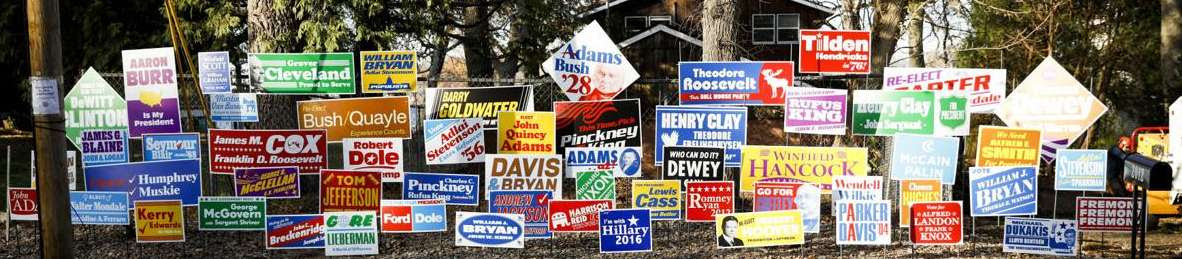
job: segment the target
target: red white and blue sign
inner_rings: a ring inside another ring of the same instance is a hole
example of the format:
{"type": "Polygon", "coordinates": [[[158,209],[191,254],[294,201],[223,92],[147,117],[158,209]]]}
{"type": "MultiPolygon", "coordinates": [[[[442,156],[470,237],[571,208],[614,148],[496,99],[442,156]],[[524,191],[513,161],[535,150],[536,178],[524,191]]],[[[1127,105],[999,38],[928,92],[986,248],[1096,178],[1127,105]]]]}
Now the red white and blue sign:
{"type": "Polygon", "coordinates": [[[200,137],[198,133],[171,133],[169,134],[144,134],[142,144],[144,161],[154,161],[184,159],[200,159],[201,155],[200,151],[201,147],[200,142],[200,137]]]}
{"type": "Polygon", "coordinates": [[[129,225],[130,223],[128,211],[130,206],[127,193],[121,192],[80,191],[78,192],[70,192],[71,218],[72,224],[79,225],[129,225]]]}
{"type": "Polygon", "coordinates": [[[600,253],[647,252],[652,252],[652,240],[651,215],[649,209],[617,209],[601,211],[599,215],[599,227],[600,253]]]}
{"type": "Polygon", "coordinates": [[[456,216],[457,225],[455,229],[456,239],[456,246],[488,247],[511,248],[524,248],[524,216],[519,214],[485,213],[467,212],[459,211],[456,216]]]}
{"type": "Polygon", "coordinates": [[[524,216],[525,228],[524,227],[526,239],[539,238],[551,238],[553,233],[549,230],[548,211],[549,200],[553,197],[552,191],[536,190],[530,190],[526,191],[490,191],[489,213],[520,214],[524,216]]]}
{"type": "Polygon", "coordinates": [[[750,61],[746,62],[679,62],[679,92],[681,105],[756,105],[783,106],[785,102],[786,92],[793,84],[794,63],[786,61],[750,61]]]}
{"type": "Polygon", "coordinates": [[[1063,220],[1051,219],[1006,217],[1003,241],[1003,252],[1035,254],[1059,256],[1076,256],[1079,233],[1075,220],[1063,220]]]}
{"type": "Polygon", "coordinates": [[[305,215],[266,215],[266,249],[321,249],[325,247],[324,218],[322,214],[309,214],[305,215]]]}
{"type": "Polygon", "coordinates": [[[476,175],[445,174],[429,173],[408,173],[404,173],[402,193],[404,199],[443,199],[449,205],[466,205],[477,206],[480,200],[479,194],[480,176],[476,175]]]}
{"type": "Polygon", "coordinates": [[[131,201],[172,200],[181,200],[184,206],[198,206],[198,198],[201,194],[201,160],[193,159],[186,160],[176,160],[128,163],[85,167],[86,188],[90,191],[128,192],[131,201]]]}
{"type": "Polygon", "coordinates": [[[992,216],[1030,215],[1036,214],[1038,185],[1036,168],[1029,166],[1022,166],[1018,167],[970,167],[970,198],[971,216],[975,217],[992,216]]]}
{"type": "Polygon", "coordinates": [[[833,209],[836,220],[836,245],[890,245],[892,236],[891,201],[884,200],[876,201],[836,201],[833,209]]]}

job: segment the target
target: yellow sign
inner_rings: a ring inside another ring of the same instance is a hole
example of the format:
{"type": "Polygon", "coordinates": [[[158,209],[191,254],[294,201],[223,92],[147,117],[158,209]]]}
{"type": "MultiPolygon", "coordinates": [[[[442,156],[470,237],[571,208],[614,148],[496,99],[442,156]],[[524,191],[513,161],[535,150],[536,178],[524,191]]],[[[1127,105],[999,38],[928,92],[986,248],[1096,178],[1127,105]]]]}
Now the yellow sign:
{"type": "Polygon", "coordinates": [[[682,206],[681,197],[681,182],[678,180],[634,180],[632,183],[632,200],[633,208],[649,208],[651,211],[651,216],[652,220],[676,220],[681,219],[682,206]]]}
{"type": "Polygon", "coordinates": [[[741,150],[741,165],[740,190],[744,192],[751,192],[755,190],[754,183],[762,181],[779,182],[802,182],[811,183],[822,189],[823,193],[831,193],[833,176],[866,176],[868,169],[867,163],[868,153],[867,148],[833,147],[766,146],[743,146],[741,150]]]}
{"type": "Polygon", "coordinates": [[[978,136],[976,166],[980,167],[993,166],[1038,166],[1040,162],[1040,147],[1041,131],[1032,129],[1025,129],[990,126],[979,126],[978,136]]]}
{"type": "Polygon", "coordinates": [[[362,93],[414,92],[416,90],[417,74],[417,59],[416,52],[412,51],[361,51],[361,85],[362,93]]]}
{"type": "Polygon", "coordinates": [[[928,179],[926,180],[904,180],[900,181],[900,222],[900,226],[905,227],[910,227],[910,212],[911,204],[916,202],[943,201],[942,189],[942,185],[939,179],[928,179]]]}
{"type": "Polygon", "coordinates": [[[1165,160],[1166,156],[1169,152],[1168,138],[1168,134],[1154,133],[1143,133],[1137,135],[1136,152],[1157,160],[1165,160]]]}
{"type": "Polygon", "coordinates": [[[136,241],[140,243],[153,242],[185,242],[184,223],[184,219],[182,205],[180,200],[168,200],[166,201],[136,201],[134,210],[136,229],[135,228],[136,241]]]}
{"type": "Polygon", "coordinates": [[[718,248],[735,248],[789,245],[800,245],[804,243],[804,235],[800,210],[779,210],[773,211],[726,214],[715,215],[718,248]]]}
{"type": "Polygon", "coordinates": [[[555,154],[555,116],[553,112],[501,112],[497,114],[498,124],[498,142],[497,149],[499,154],[555,154]]]}

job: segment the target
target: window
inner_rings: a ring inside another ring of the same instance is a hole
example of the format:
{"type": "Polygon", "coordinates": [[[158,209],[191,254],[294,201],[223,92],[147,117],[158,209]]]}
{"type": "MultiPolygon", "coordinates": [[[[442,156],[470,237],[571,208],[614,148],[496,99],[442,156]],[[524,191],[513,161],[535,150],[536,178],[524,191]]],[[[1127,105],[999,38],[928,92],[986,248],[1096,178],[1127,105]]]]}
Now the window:
{"type": "Polygon", "coordinates": [[[643,16],[628,16],[624,18],[624,23],[625,31],[629,33],[637,33],[647,29],[648,25],[648,21],[647,17],[643,16]]]}
{"type": "Polygon", "coordinates": [[[754,44],[798,44],[799,14],[754,14],[752,17],[752,40],[754,44]]]}
{"type": "Polygon", "coordinates": [[[653,27],[658,25],[663,24],[667,26],[671,26],[672,24],[672,20],[670,16],[649,16],[649,27],[653,27]]]}

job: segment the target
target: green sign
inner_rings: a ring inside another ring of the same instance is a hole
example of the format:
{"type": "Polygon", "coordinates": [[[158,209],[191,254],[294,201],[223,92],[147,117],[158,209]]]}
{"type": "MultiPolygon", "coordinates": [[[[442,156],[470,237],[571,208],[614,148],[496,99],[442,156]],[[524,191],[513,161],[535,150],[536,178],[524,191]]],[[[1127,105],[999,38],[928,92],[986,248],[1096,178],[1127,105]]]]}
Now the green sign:
{"type": "Polygon", "coordinates": [[[262,93],[285,94],[355,94],[353,53],[257,53],[250,55],[249,60],[252,71],[252,86],[262,93]]]}
{"type": "Polygon", "coordinates": [[[80,135],[83,130],[128,130],[127,103],[93,68],[89,68],[65,97],[64,103],[66,136],[77,148],[82,151],[80,135]]]}
{"type": "Polygon", "coordinates": [[[927,135],[932,135],[935,112],[934,94],[929,91],[893,91],[871,90],[859,90],[854,92],[852,112],[853,133],[857,135],[867,135],[892,136],[898,133],[903,133],[927,135]]]}
{"type": "Polygon", "coordinates": [[[616,196],[616,182],[611,170],[603,171],[588,171],[576,173],[576,200],[600,200],[604,199],[611,200],[615,200],[616,196]]]}
{"type": "Polygon", "coordinates": [[[228,230],[265,230],[266,203],[265,197],[200,197],[198,202],[199,218],[199,230],[205,231],[228,230]]]}

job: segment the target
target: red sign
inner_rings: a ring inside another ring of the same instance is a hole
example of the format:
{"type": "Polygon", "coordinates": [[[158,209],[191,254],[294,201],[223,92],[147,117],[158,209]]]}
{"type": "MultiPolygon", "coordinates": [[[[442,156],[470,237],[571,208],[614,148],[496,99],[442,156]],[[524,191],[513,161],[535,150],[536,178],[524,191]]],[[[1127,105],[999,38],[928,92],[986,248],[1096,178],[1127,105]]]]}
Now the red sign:
{"type": "Polygon", "coordinates": [[[914,244],[925,245],[952,245],[961,244],[963,240],[963,222],[962,205],[961,201],[941,201],[937,202],[916,202],[911,204],[911,240],[914,244]]]}
{"type": "Polygon", "coordinates": [[[327,165],[325,155],[327,151],[326,134],[324,130],[231,130],[209,129],[210,172],[214,173],[232,174],[235,168],[277,167],[288,166],[298,166],[300,174],[316,174],[327,165]]]}
{"type": "Polygon", "coordinates": [[[1078,229],[1082,231],[1115,232],[1132,232],[1133,210],[1133,202],[1131,198],[1115,197],[1077,197],[1076,204],[1076,214],[1078,229]]]}
{"type": "Polygon", "coordinates": [[[11,215],[11,220],[35,221],[38,220],[38,200],[36,189],[30,188],[8,188],[8,203],[11,215]]]}
{"type": "Polygon", "coordinates": [[[686,220],[689,222],[715,222],[715,214],[727,214],[734,213],[734,183],[727,181],[694,181],[692,182],[686,182],[686,220]]]}
{"type": "Polygon", "coordinates": [[[599,220],[598,216],[600,211],[614,209],[614,200],[550,200],[549,205],[549,227],[552,232],[597,232],[599,229],[599,220]]]}
{"type": "Polygon", "coordinates": [[[321,170],[320,206],[322,212],[357,211],[379,211],[381,205],[382,181],[380,172],[372,171],[336,170],[321,170]]]}
{"type": "Polygon", "coordinates": [[[823,30],[800,30],[799,73],[845,73],[866,74],[870,73],[871,49],[871,36],[869,31],[845,31],[823,30]]]}

